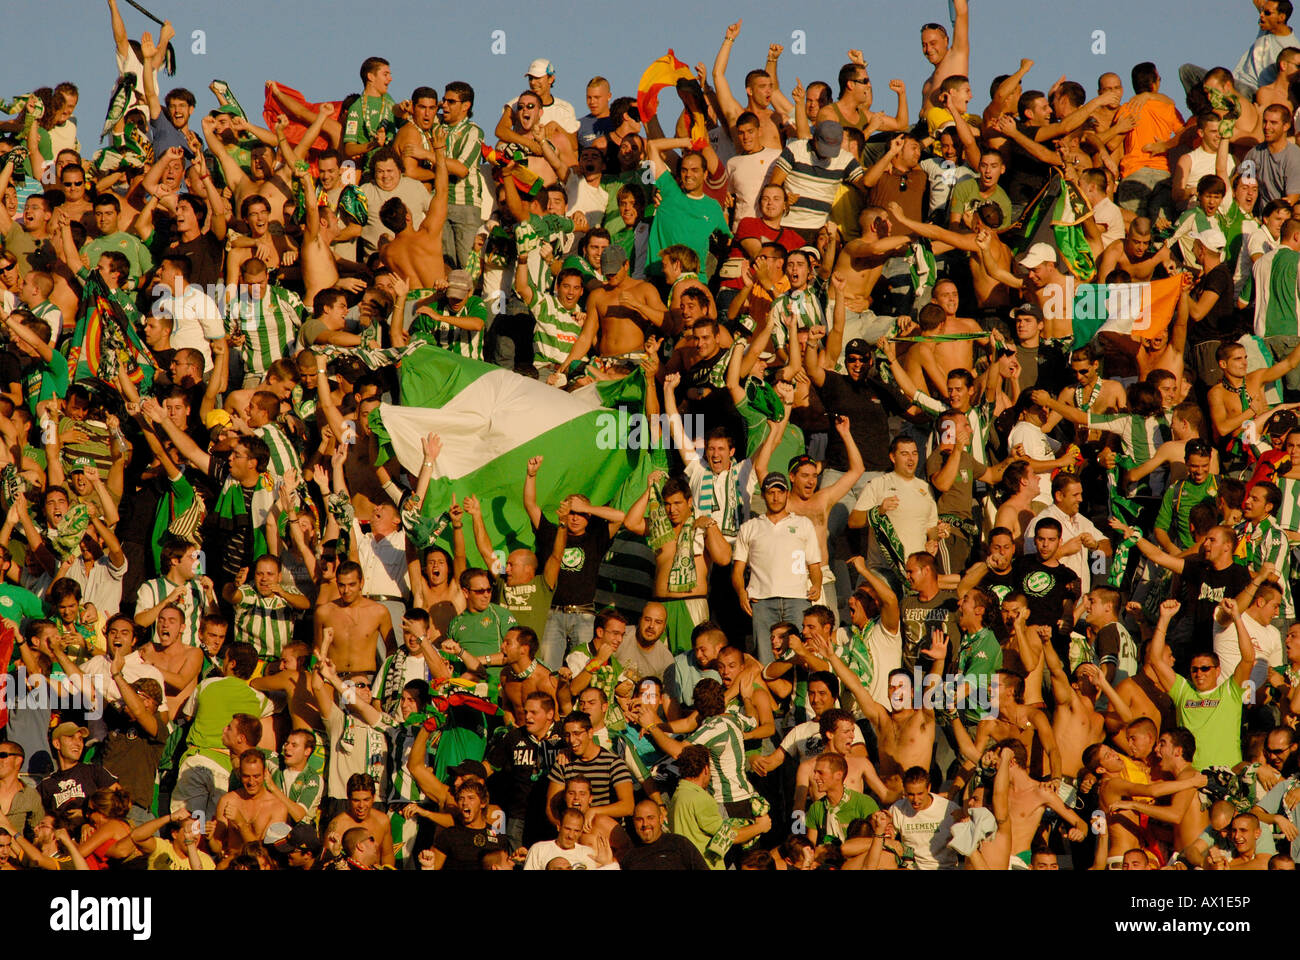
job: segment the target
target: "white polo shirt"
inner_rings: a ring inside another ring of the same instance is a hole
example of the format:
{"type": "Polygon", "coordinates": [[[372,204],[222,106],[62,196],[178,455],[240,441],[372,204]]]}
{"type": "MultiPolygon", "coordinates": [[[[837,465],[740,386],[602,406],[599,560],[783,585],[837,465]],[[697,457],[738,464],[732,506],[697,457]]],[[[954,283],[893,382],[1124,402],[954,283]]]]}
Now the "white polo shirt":
{"type": "Polygon", "coordinates": [[[212,369],[212,359],[208,342],[221,339],[226,335],[222,314],[215,301],[197,285],[191,284],[178,299],[172,292],[163,292],[158,299],[158,309],[173,319],[173,328],[170,340],[173,349],[194,348],[204,356],[204,371],[212,369]]]}
{"type": "Polygon", "coordinates": [[[747,564],[750,574],[747,592],[751,601],[775,597],[806,599],[809,583],[807,567],[822,561],[816,529],[807,517],[787,513],[774,523],[767,514],[749,519],[739,528],[732,559],[747,564]]]}
{"type": "MultiPolygon", "coordinates": [[[[1075,517],[1069,517],[1054,503],[1037,514],[1026,530],[1024,552],[1026,556],[1037,555],[1033,537],[1037,525],[1044,517],[1051,517],[1060,522],[1062,528],[1061,543],[1085,533],[1100,541],[1108,538],[1090,520],[1081,513],[1076,513],[1075,517]]],[[[1092,560],[1090,551],[1082,548],[1076,553],[1060,558],[1062,565],[1079,575],[1081,596],[1090,590],[1092,560]]]]}
{"type": "Polygon", "coordinates": [[[888,472],[867,482],[853,510],[864,512],[878,506],[888,497],[897,497],[900,505],[886,513],[907,555],[924,550],[928,531],[939,523],[937,507],[928,482],[917,475],[907,479],[895,472],[888,472]]]}

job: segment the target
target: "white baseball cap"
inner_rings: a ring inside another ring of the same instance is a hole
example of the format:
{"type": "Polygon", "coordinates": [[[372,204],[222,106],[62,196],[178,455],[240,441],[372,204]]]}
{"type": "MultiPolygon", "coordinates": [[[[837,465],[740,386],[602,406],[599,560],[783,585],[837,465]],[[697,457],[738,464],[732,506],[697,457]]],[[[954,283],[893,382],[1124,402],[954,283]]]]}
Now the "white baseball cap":
{"type": "Polygon", "coordinates": [[[1226,237],[1218,226],[1209,226],[1199,231],[1194,231],[1191,235],[1191,239],[1201,242],[1203,246],[1212,251],[1221,252],[1226,248],[1226,237]]]}
{"type": "Polygon", "coordinates": [[[555,71],[553,64],[548,59],[541,58],[533,60],[526,72],[526,77],[532,77],[555,76],[555,71]]]}
{"type": "Polygon", "coordinates": [[[1041,242],[1033,244],[1018,263],[1027,269],[1031,269],[1045,263],[1055,264],[1057,260],[1056,250],[1049,244],[1041,242]]]}

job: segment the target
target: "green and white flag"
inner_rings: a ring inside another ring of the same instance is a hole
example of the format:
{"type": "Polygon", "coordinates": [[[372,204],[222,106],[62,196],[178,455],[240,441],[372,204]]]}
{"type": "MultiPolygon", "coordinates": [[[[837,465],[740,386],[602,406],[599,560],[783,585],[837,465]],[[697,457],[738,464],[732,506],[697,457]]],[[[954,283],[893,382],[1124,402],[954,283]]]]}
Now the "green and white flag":
{"type": "Polygon", "coordinates": [[[412,474],[419,474],[424,458],[422,441],[430,432],[439,435],[443,444],[421,510],[427,516],[440,516],[448,510],[454,493],[459,503],[469,493],[479,498],[487,531],[495,548],[508,550],[533,544],[531,526],[521,500],[528,459],[538,455],[545,457],[537,479],[537,499],[543,511],[551,516],[565,495],[581,492],[594,504],[626,509],[645,491],[649,468],[649,441],[640,414],[645,384],[641,370],[622,380],[593,384],[570,394],[493,365],[431,346],[421,346],[403,358],[400,375],[401,406],[383,404],[371,416],[371,425],[385,450],[379,457],[381,464],[390,453],[412,474]],[[622,417],[613,404],[625,407],[622,417]]]}

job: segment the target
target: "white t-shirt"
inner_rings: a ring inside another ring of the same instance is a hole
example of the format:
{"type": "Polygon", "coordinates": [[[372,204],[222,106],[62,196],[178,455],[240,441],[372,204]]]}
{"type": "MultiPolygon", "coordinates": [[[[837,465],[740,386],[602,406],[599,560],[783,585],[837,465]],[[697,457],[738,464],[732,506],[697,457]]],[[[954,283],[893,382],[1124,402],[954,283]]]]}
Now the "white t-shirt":
{"type": "Polygon", "coordinates": [[[958,808],[951,800],[932,794],[931,804],[924,810],[917,812],[906,798],[900,798],[890,808],[890,814],[900,839],[915,851],[917,869],[923,870],[956,869],[958,854],[949,847],[954,823],[954,814],[958,808]]]}
{"type": "Polygon", "coordinates": [[[173,319],[173,328],[170,340],[173,349],[192,348],[203,354],[205,372],[213,367],[209,342],[221,339],[226,335],[221,312],[214,300],[197,285],[191,284],[178,299],[171,291],[162,291],[158,301],[158,309],[173,319]]]}
{"type": "Polygon", "coordinates": [[[110,616],[118,613],[121,607],[123,580],[128,565],[124,562],[121,567],[115,567],[105,554],[93,563],[89,572],[85,571],[84,562],[79,559],[73,563],[66,575],[81,586],[84,603],[93,604],[98,611],[110,616]]]}
{"type": "MultiPolygon", "coordinates": [[[[99,677],[103,685],[104,696],[108,702],[118,702],[123,699],[117,683],[112,677],[112,668],[111,659],[101,654],[90,659],[80,668],[84,677],[99,677]]],[[[123,676],[128,683],[133,684],[144,678],[155,679],[165,694],[166,686],[161,670],[145,662],[138,651],[133,651],[124,658],[123,667],[123,676]]],[[[102,714],[92,719],[87,713],[87,726],[90,730],[92,738],[102,740],[107,736],[108,728],[102,714]]],[[[168,705],[164,702],[159,708],[166,711],[168,705]]]]}
{"type": "Polygon", "coordinates": [[[742,525],[736,538],[733,560],[747,563],[750,575],[747,593],[751,600],[779,597],[792,598],[806,598],[809,582],[807,570],[809,566],[822,561],[816,529],[807,517],[788,514],[775,523],[766,515],[752,518],[742,525]]]}
{"type": "MultiPolygon", "coordinates": [[[[575,212],[581,211],[586,219],[590,228],[599,227],[604,218],[608,195],[599,185],[593,186],[580,173],[572,172],[564,183],[567,199],[566,216],[572,217],[575,212]]],[[[579,247],[575,241],[574,247],[575,253],[579,247]]]]}
{"type": "Polygon", "coordinates": [[[380,220],[380,212],[386,200],[396,197],[404,202],[411,216],[411,228],[419,230],[431,201],[431,194],[419,181],[403,175],[395,189],[391,191],[382,190],[375,182],[367,182],[359,188],[367,203],[368,219],[360,234],[364,250],[358,250],[358,254],[364,255],[377,249],[380,237],[394,235],[380,220]]]}
{"type": "MultiPolygon", "coordinates": [[[[1007,441],[1009,450],[1023,443],[1026,455],[1035,460],[1051,460],[1056,458],[1059,444],[1045,435],[1039,426],[1022,420],[1013,427],[1007,441]]],[[[1049,505],[1053,503],[1051,492],[1051,472],[1038,473],[1039,492],[1034,499],[1049,505]]]]}
{"type": "MultiPolygon", "coordinates": [[[[1096,527],[1094,523],[1081,513],[1076,513],[1073,517],[1069,517],[1054,503],[1034,517],[1026,530],[1024,546],[1024,555],[1037,555],[1033,535],[1039,521],[1046,517],[1052,517],[1062,525],[1061,542],[1071,539],[1086,532],[1099,542],[1107,538],[1105,534],[1096,527]]],[[[1091,553],[1086,549],[1082,548],[1075,553],[1060,559],[1063,566],[1073,571],[1079,576],[1081,594],[1086,594],[1091,588],[1091,553]]]]}
{"type": "MultiPolygon", "coordinates": [[[[801,762],[811,756],[815,756],[820,753],[824,745],[824,741],[820,732],[819,721],[809,720],[801,723],[792,728],[781,741],[780,748],[789,756],[795,758],[797,762],[801,762]]],[[[865,743],[860,729],[855,729],[853,744],[865,743]]]]}
{"type": "Polygon", "coordinates": [[[595,850],[580,843],[567,850],[561,848],[556,840],[545,840],[530,846],[523,870],[544,870],[552,860],[562,857],[575,869],[597,869],[598,865],[595,859],[595,850]]]}
{"type": "Polygon", "coordinates": [[[1123,217],[1120,209],[1110,198],[1106,197],[1099,201],[1093,208],[1094,221],[1102,231],[1102,243],[1103,249],[1109,246],[1112,242],[1124,238],[1125,228],[1123,217]]]}
{"type": "MultiPolygon", "coordinates": [[[[873,669],[871,677],[863,682],[873,700],[886,709],[890,707],[888,679],[890,672],[901,667],[902,634],[900,629],[890,633],[878,617],[870,626],[865,636],[865,643],[872,659],[873,669]]],[[[839,627],[836,632],[835,652],[848,662],[847,652],[851,637],[846,627],[839,627]]],[[[851,700],[843,705],[858,719],[863,715],[855,698],[847,698],[851,700]]]]}
{"type": "Polygon", "coordinates": [[[918,476],[907,479],[892,471],[873,479],[866,484],[854,508],[855,511],[866,511],[881,504],[887,498],[893,496],[899,498],[899,505],[886,513],[907,555],[924,550],[928,531],[938,524],[937,505],[928,482],[918,476]]]}
{"type": "Polygon", "coordinates": [[[749,509],[756,486],[756,475],[749,459],[740,462],[734,485],[729,481],[729,473],[714,475],[698,454],[692,459],[685,459],[685,474],[690,485],[697,514],[707,513],[714,518],[727,542],[734,545],[736,534],[728,535],[722,524],[729,505],[737,525],[743,524],[749,517],[749,509]],[[702,511],[701,496],[706,475],[712,477],[712,508],[707,511],[702,511]],[[737,503],[731,504],[731,499],[738,499],[737,503]]]}
{"type": "MultiPolygon", "coordinates": [[[[576,134],[580,127],[573,105],[568,101],[555,97],[550,105],[543,106],[541,114],[541,123],[554,122],[567,133],[576,134]]],[[[518,98],[510,100],[510,107],[514,107],[518,98]]]]}
{"type": "MultiPolygon", "coordinates": [[[[1189,194],[1188,202],[1182,209],[1192,206],[1196,204],[1196,187],[1200,179],[1205,176],[1217,173],[1217,153],[1205,150],[1203,146],[1199,146],[1185,154],[1189,159],[1188,173],[1185,183],[1185,187],[1189,194]]],[[[1227,171],[1230,180],[1235,169],[1235,160],[1229,154],[1227,171]]]]}
{"type": "MultiPolygon", "coordinates": [[[[1280,668],[1284,663],[1283,642],[1279,630],[1270,624],[1259,625],[1248,612],[1243,612],[1242,619],[1255,649],[1256,661],[1263,659],[1271,668],[1280,668]]],[[[1219,683],[1223,683],[1232,676],[1240,662],[1241,657],[1235,624],[1230,621],[1226,626],[1220,623],[1216,616],[1213,631],[1213,650],[1218,655],[1220,668],[1219,683]]],[[[1256,677],[1256,683],[1260,686],[1260,680],[1256,677]]]]}
{"type": "Polygon", "coordinates": [[[780,151],[774,148],[764,148],[752,154],[734,156],[725,163],[731,192],[735,199],[731,221],[738,224],[742,218],[757,216],[756,205],[761,188],[766,181],[772,164],[780,155],[780,151]]]}

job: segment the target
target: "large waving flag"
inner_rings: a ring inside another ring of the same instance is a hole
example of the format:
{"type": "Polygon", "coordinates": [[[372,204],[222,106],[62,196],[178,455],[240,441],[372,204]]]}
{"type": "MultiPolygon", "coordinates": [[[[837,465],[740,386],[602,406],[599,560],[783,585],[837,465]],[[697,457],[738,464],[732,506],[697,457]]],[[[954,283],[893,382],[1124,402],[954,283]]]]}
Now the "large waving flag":
{"type": "Polygon", "coordinates": [[[704,113],[702,92],[689,67],[675,57],[674,51],[670,48],[666,55],[652,62],[643,74],[638,84],[637,109],[643,123],[647,122],[657,114],[659,95],[664,88],[671,86],[678,90],[691,117],[689,132],[693,149],[700,149],[707,140],[707,123],[704,113]]]}
{"type": "Polygon", "coordinates": [[[1089,282],[1096,276],[1096,266],[1081,222],[1092,212],[1089,204],[1073,185],[1054,172],[1048,182],[1033,201],[1029,204],[1008,233],[1018,237],[1008,243],[1017,257],[1035,243],[1044,242],[1058,250],[1069,271],[1077,281],[1089,282]]]}
{"type": "Polygon", "coordinates": [[[151,385],[154,373],[153,361],[122,307],[115,301],[98,271],[91,271],[84,285],[74,332],[68,340],[70,346],[67,357],[71,380],[97,378],[110,385],[115,385],[118,370],[123,369],[140,391],[147,391],[151,385]]]}
{"type": "MultiPolygon", "coordinates": [[[[288,116],[289,122],[285,136],[292,145],[297,146],[305,135],[307,127],[289,115],[277,100],[268,82],[265,89],[265,95],[263,116],[269,129],[274,130],[276,119],[280,116],[288,116]]],[[[308,103],[301,92],[293,88],[277,83],[278,91],[285,97],[301,103],[314,113],[319,111],[320,104],[308,103]]],[[[325,136],[321,133],[311,145],[311,149],[319,151],[329,149],[330,145],[325,136]]],[[[340,120],[342,101],[328,101],[334,120],[340,120]]]]}
{"type": "MultiPolygon", "coordinates": [[[[459,503],[469,493],[479,497],[488,534],[498,550],[534,545],[530,522],[522,505],[522,490],[529,458],[539,455],[545,457],[537,479],[537,498],[542,510],[551,516],[564,496],[581,491],[594,504],[626,509],[644,492],[649,470],[648,437],[635,437],[645,384],[640,370],[624,380],[595,384],[570,394],[516,373],[432,346],[423,346],[404,357],[401,368],[401,406],[383,404],[371,417],[371,427],[405,469],[418,475],[424,458],[422,440],[430,433],[439,434],[443,446],[422,506],[425,516],[441,517],[448,509],[454,493],[459,503]]],[[[466,538],[471,561],[477,553],[471,536],[466,538]]]]}
{"type": "Polygon", "coordinates": [[[1155,338],[1167,330],[1179,303],[1182,283],[1181,274],[1144,283],[1081,285],[1076,288],[1073,306],[1074,349],[1085,346],[1100,333],[1126,334],[1136,340],[1155,338]]]}

